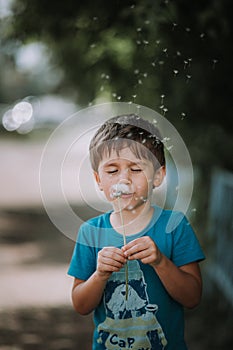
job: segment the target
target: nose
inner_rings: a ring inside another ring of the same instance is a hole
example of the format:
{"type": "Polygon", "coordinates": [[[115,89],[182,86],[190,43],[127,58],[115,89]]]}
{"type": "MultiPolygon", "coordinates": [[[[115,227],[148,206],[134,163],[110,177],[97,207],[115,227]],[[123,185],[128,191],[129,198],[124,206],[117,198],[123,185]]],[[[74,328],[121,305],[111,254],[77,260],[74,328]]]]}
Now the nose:
{"type": "Polygon", "coordinates": [[[130,173],[128,168],[124,169],[120,172],[119,177],[119,183],[123,183],[127,184],[131,183],[130,173]]]}

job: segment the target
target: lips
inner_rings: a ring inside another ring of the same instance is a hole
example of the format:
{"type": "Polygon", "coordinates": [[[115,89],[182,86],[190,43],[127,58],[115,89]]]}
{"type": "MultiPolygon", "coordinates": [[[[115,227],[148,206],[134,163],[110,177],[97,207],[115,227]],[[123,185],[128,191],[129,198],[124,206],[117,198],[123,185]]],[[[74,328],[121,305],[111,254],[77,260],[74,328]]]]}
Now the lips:
{"type": "Polygon", "coordinates": [[[114,184],[111,188],[111,196],[114,198],[123,197],[123,198],[127,196],[131,196],[132,194],[130,187],[126,184],[122,183],[117,183],[119,184],[114,184]]]}

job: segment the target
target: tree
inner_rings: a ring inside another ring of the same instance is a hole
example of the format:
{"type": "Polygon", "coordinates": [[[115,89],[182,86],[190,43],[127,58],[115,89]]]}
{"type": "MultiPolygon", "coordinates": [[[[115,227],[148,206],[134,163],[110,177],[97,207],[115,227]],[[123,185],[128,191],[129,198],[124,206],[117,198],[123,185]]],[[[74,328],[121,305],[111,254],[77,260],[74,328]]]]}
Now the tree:
{"type": "Polygon", "coordinates": [[[19,40],[23,43],[33,40],[43,41],[52,53],[53,61],[64,69],[65,75],[57,91],[63,92],[71,88],[76,92],[77,101],[84,106],[102,96],[103,100],[132,101],[152,108],[161,112],[180,130],[189,146],[193,161],[205,171],[215,165],[232,168],[232,158],[229,153],[232,146],[231,96],[232,92],[232,57],[231,42],[233,25],[231,15],[230,0],[213,0],[189,2],[182,0],[174,2],[167,0],[157,1],[147,0],[133,1],[129,0],[121,1],[116,0],[82,1],[70,0],[66,1],[26,0],[16,0],[13,7],[14,17],[12,28],[7,40],[19,40]]]}

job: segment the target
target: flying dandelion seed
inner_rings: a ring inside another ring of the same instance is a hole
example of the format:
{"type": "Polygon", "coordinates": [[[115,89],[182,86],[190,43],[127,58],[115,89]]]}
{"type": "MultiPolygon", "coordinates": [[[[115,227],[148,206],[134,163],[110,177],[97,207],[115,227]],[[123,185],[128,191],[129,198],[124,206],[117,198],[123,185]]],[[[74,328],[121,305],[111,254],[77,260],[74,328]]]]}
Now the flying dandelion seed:
{"type": "Polygon", "coordinates": [[[162,111],[164,107],[164,105],[161,105],[159,107],[162,111]]]}
{"type": "Polygon", "coordinates": [[[188,61],[189,67],[192,61],[192,58],[188,58],[188,61]]]}
{"type": "Polygon", "coordinates": [[[177,23],[173,23],[173,27],[172,30],[176,30],[174,29],[176,28],[178,24],[177,23]]]}
{"type": "Polygon", "coordinates": [[[187,83],[190,81],[191,77],[191,75],[186,75],[186,79],[187,77],[186,82],[187,83]]]}
{"type": "Polygon", "coordinates": [[[215,67],[218,62],[218,60],[217,59],[213,59],[212,61],[213,63],[212,68],[215,69],[215,67]]]}
{"type": "Polygon", "coordinates": [[[189,62],[186,60],[184,60],[184,69],[188,68],[187,67],[189,62]]]}
{"type": "Polygon", "coordinates": [[[177,76],[178,72],[179,74],[178,70],[174,69],[176,70],[173,70],[174,76],[177,76]]]}
{"type": "Polygon", "coordinates": [[[165,94],[161,94],[160,98],[161,96],[161,105],[163,105],[165,96],[165,94]]]}
{"type": "Polygon", "coordinates": [[[182,112],[181,115],[181,120],[184,120],[185,116],[186,118],[186,113],[182,112]]]}

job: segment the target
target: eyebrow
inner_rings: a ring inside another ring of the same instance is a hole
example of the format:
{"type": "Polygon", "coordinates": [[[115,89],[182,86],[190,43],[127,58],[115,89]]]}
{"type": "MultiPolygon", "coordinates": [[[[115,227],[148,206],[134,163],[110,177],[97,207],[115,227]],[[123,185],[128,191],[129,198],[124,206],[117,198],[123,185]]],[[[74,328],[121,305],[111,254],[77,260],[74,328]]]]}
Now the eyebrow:
{"type": "MultiPolygon", "coordinates": [[[[118,165],[119,164],[115,161],[110,161],[105,163],[101,166],[106,167],[112,167],[110,166],[115,167],[113,166],[117,167],[118,165]]],[[[135,165],[142,166],[146,165],[146,162],[144,162],[140,160],[136,162],[129,161],[131,162],[129,162],[130,164],[129,163],[130,166],[135,165]]]]}

